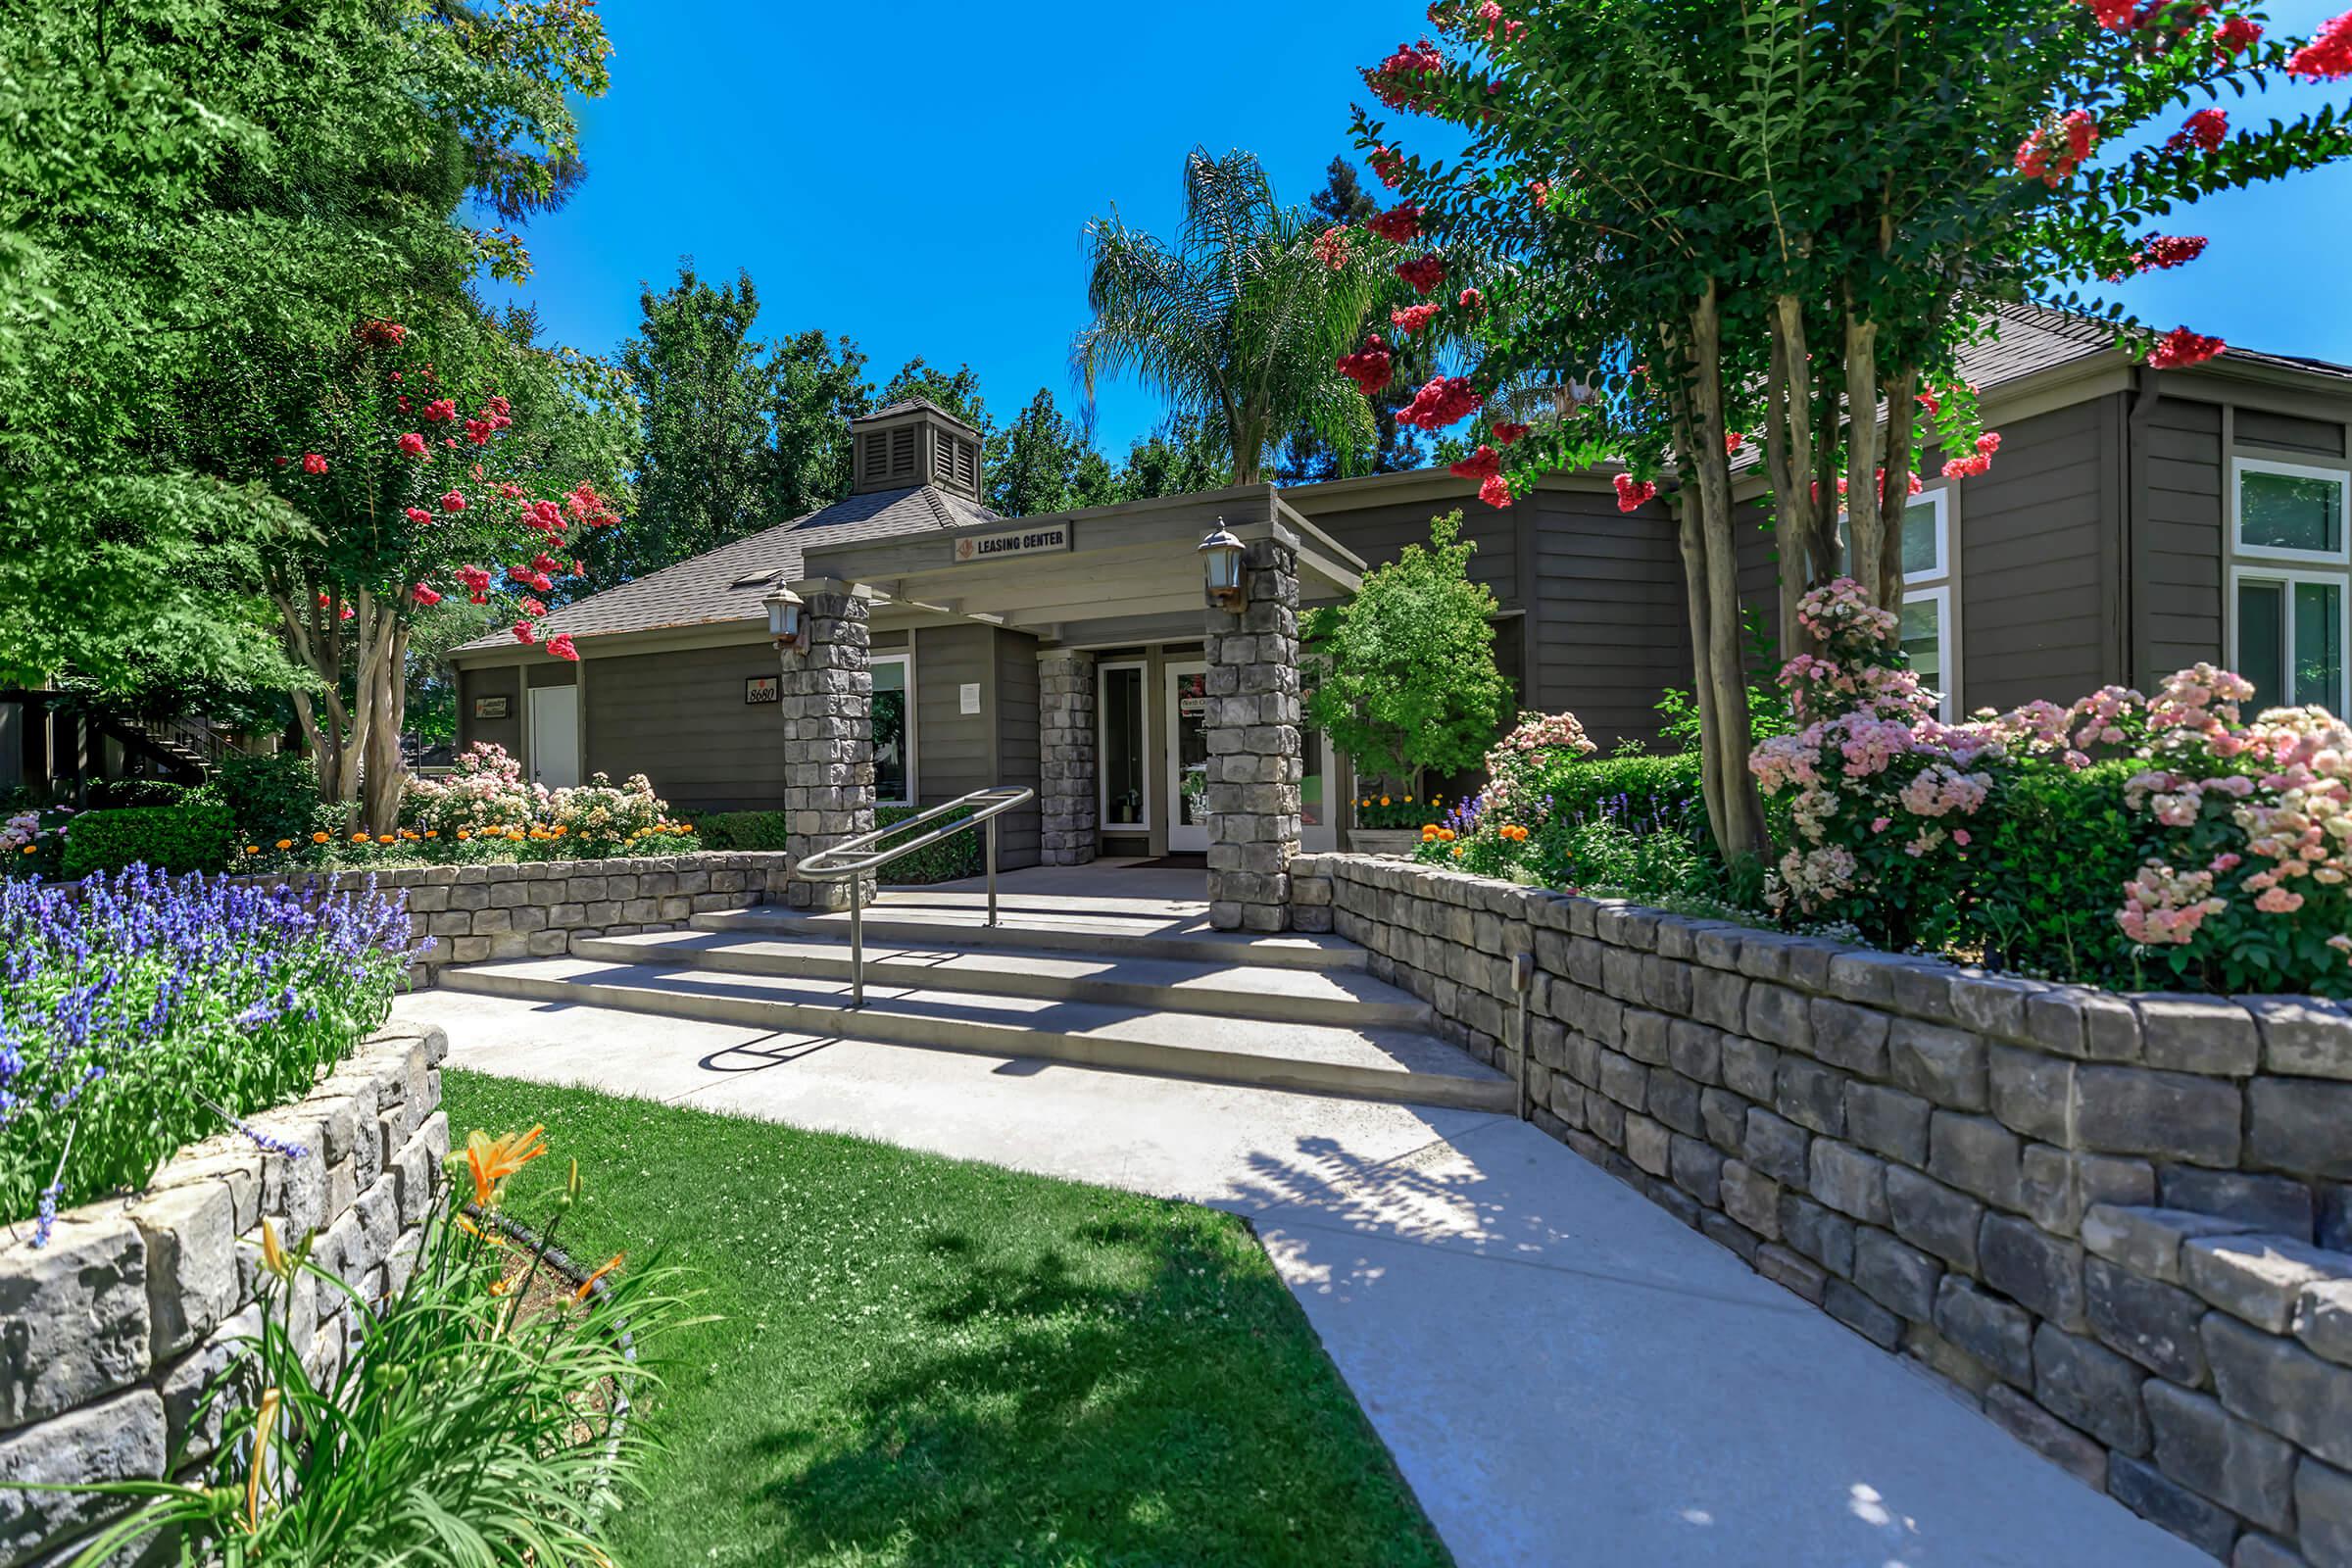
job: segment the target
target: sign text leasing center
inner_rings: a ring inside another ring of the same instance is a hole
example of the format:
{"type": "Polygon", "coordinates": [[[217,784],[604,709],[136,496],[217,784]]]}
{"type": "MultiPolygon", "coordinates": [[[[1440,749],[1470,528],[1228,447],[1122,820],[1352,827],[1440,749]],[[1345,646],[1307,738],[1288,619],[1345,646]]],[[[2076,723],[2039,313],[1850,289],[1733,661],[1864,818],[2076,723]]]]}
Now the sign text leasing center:
{"type": "Polygon", "coordinates": [[[1042,553],[1067,552],[1071,549],[1071,528],[1068,522],[1056,522],[1033,527],[958,538],[954,543],[954,561],[959,564],[1042,553]]]}

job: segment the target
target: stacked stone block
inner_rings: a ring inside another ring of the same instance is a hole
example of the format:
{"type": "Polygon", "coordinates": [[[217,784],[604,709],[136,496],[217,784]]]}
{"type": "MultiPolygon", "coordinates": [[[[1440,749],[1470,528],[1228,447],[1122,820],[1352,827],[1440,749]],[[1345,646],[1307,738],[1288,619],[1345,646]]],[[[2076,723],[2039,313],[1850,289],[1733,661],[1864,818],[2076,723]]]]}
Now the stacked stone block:
{"type": "Polygon", "coordinates": [[[1041,859],[1046,865],[1089,864],[1096,857],[1098,845],[1098,785],[1095,656],[1087,651],[1052,650],[1039,654],[1040,699],[1040,756],[1041,859]]]}
{"type": "MultiPolygon", "coordinates": [[[[785,805],[788,814],[787,850],[796,863],[832,846],[872,831],[875,788],[871,712],[870,638],[866,603],[845,583],[827,580],[805,586],[803,616],[810,644],[806,652],[785,650],[779,690],[785,736],[785,805]]],[[[851,892],[846,881],[812,883],[794,880],[788,884],[787,902],[795,907],[847,907],[851,892]]]]}
{"type": "MultiPolygon", "coordinates": [[[[71,1560],[74,1544],[114,1516],[118,1506],[93,1495],[25,1491],[9,1483],[79,1484],[161,1476],[174,1454],[194,1469],[211,1453],[220,1414],[194,1424],[209,1383],[258,1331],[259,1227],[267,1215],[289,1244],[315,1234],[314,1259],[376,1298],[406,1283],[449,1139],[437,1070],[448,1045],[440,1028],[391,1028],[365,1044],[301,1102],[250,1119],[264,1132],[307,1151],[300,1159],[268,1152],[235,1132],[196,1144],[166,1164],[143,1195],[92,1203],[60,1216],[48,1247],[31,1249],[27,1226],[0,1251],[0,1568],[71,1560]]],[[[292,1334],[315,1376],[329,1380],[341,1365],[352,1334],[349,1298],[304,1275],[292,1287],[292,1334]]]]}
{"type": "Polygon", "coordinates": [[[1302,721],[1298,651],[1298,588],[1296,536],[1277,526],[1272,537],[1250,543],[1245,561],[1246,603],[1240,613],[1209,610],[1205,622],[1208,873],[1211,923],[1214,928],[1273,932],[1290,924],[1289,862],[1298,852],[1301,831],[1302,721]]]}
{"type": "Polygon", "coordinates": [[[683,927],[694,914],[754,906],[784,898],[787,854],[707,852],[692,855],[502,864],[452,865],[235,879],[260,886],[291,885],[317,896],[363,892],[368,885],[406,902],[414,941],[432,943],[412,967],[412,985],[425,988],[447,964],[565,954],[572,936],[615,935],[683,927]]]}
{"type": "Polygon", "coordinates": [[[1373,971],[1433,1003],[1448,1037],[1505,1071],[1517,1071],[1508,956],[1537,955],[1525,1066],[1540,1126],[1886,1350],[1915,1358],[1962,1389],[1989,1417],[2094,1487],[2237,1568],[2352,1568],[2352,1010],[2311,999],[2128,996],[2035,982],[1366,857],[1303,856],[1290,867],[1296,911],[1370,948],[1373,971]]]}

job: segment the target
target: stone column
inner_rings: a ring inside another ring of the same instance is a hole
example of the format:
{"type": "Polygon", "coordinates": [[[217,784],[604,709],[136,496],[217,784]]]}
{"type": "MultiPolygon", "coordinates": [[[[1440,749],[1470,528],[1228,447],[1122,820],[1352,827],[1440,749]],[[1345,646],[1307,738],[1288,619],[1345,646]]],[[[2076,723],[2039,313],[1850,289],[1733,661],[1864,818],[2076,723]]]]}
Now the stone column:
{"type": "Polygon", "coordinates": [[[1039,654],[1040,699],[1040,756],[1041,859],[1048,866],[1091,863],[1098,849],[1098,786],[1095,656],[1092,652],[1053,650],[1039,654]]]}
{"type": "MultiPolygon", "coordinates": [[[[828,847],[870,831],[875,823],[868,611],[848,584],[831,578],[795,584],[804,601],[810,645],[804,654],[787,647],[781,654],[780,699],[785,732],[785,807],[788,813],[787,851],[794,864],[828,847]]],[[[787,902],[795,908],[846,908],[850,895],[847,882],[811,883],[788,877],[787,902]]]]}
{"type": "Polygon", "coordinates": [[[1246,607],[1237,614],[1211,609],[1205,620],[1209,830],[1208,880],[1211,924],[1216,928],[1271,932],[1287,928],[1289,906],[1288,864],[1300,845],[1301,718],[1298,652],[1297,537],[1278,525],[1272,538],[1250,543],[1246,560],[1246,607]]]}

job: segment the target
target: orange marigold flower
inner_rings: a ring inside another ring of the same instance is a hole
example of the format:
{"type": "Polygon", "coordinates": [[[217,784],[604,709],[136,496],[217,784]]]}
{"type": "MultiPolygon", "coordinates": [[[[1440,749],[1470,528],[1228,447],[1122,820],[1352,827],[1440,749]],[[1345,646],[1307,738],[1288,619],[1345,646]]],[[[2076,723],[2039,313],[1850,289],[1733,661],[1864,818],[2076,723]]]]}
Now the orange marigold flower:
{"type": "Polygon", "coordinates": [[[292,848],[293,841],[289,838],[282,838],[275,842],[275,848],[279,851],[285,851],[292,848]]]}
{"type": "Polygon", "coordinates": [[[325,831],[316,831],[312,836],[313,843],[322,845],[328,842],[329,836],[325,831]]]}

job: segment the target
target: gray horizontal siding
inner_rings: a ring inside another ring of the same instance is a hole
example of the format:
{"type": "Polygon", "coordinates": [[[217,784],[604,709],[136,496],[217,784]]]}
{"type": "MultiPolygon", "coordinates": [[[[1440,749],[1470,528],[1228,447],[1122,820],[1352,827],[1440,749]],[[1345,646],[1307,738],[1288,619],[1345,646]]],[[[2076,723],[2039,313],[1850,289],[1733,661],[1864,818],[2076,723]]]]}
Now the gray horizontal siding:
{"type": "Polygon", "coordinates": [[[2340,422],[2285,416],[2255,409],[2239,408],[2234,412],[2233,438],[2236,445],[2273,448],[2339,460],[2345,455],[2345,426],[2340,422]]]}
{"type": "Polygon", "coordinates": [[[1960,697],[1966,708],[2010,708],[2037,698],[2067,703],[2122,675],[2108,604],[2111,558],[2119,524],[2120,400],[2103,398],[2006,424],[1989,473],[1953,484],[1958,562],[1960,697]]]}
{"type": "MultiPolygon", "coordinates": [[[[1318,528],[1375,567],[1396,560],[1408,544],[1428,544],[1432,519],[1457,509],[1455,505],[1419,501],[1317,514],[1305,506],[1300,509],[1318,528]]],[[[1457,507],[1462,514],[1461,538],[1476,545],[1467,569],[1472,580],[1487,585],[1505,609],[1518,607],[1519,583],[1514,515],[1518,508],[1495,510],[1470,496],[1457,507]]]]}
{"type": "Polygon", "coordinates": [[[499,746],[512,757],[520,758],[524,708],[518,664],[464,668],[459,673],[458,748],[462,750],[485,742],[499,746]],[[473,715],[474,699],[501,696],[508,698],[509,716],[504,719],[476,719],[473,715]]]}
{"type": "Polygon", "coordinates": [[[2221,406],[2168,398],[2156,401],[2143,422],[2144,510],[2133,542],[2133,683],[2145,687],[2169,672],[2201,660],[2219,660],[2223,648],[2222,572],[2224,525],[2221,406]]]}
{"type": "Polygon", "coordinates": [[[783,728],[780,704],[748,705],[744,700],[746,678],[780,673],[777,656],[765,642],[735,647],[677,651],[594,661],[584,684],[587,772],[605,772],[617,781],[642,772],[674,809],[683,812],[742,809],[780,809],[783,806],[783,728]]]}
{"type": "Polygon", "coordinates": [[[1544,489],[1520,506],[1534,514],[1531,707],[1575,712],[1591,737],[1606,751],[1625,738],[1654,743],[1658,732],[1657,702],[1666,687],[1690,685],[1687,610],[1673,524],[1656,503],[1634,514],[1621,514],[1610,494],[1544,489]]]}

